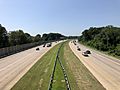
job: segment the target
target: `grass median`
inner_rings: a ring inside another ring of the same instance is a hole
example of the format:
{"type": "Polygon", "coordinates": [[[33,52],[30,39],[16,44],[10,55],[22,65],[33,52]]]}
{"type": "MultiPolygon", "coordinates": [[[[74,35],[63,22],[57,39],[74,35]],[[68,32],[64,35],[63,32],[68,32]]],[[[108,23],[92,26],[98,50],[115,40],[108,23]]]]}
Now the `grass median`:
{"type": "Polygon", "coordinates": [[[69,61],[73,58],[69,58],[72,56],[68,56],[71,55],[69,51],[68,53],[66,50],[70,50],[68,43],[68,42],[69,41],[65,42],[61,48],[59,55],[59,57],[65,69],[68,79],[68,82],[69,80],[71,90],[79,90],[79,89],[74,76],[72,71],[70,69],[68,63],[68,59],[69,61]],[[66,53],[69,55],[66,55],[64,54],[66,53]]]}
{"type": "Polygon", "coordinates": [[[66,90],[66,86],[64,78],[64,75],[62,69],[58,60],[57,61],[56,67],[54,75],[54,79],[52,87],[52,90],[66,90]]]}
{"type": "MultiPolygon", "coordinates": [[[[67,74],[71,89],[72,90],[105,90],[104,88],[96,79],[89,71],[81,62],[74,54],[71,50],[68,44],[68,41],[64,43],[60,50],[59,57],[66,71],[66,75],[67,74]]],[[[13,90],[47,90],[49,85],[50,78],[53,68],[56,57],[57,51],[61,44],[58,44],[44,55],[28,72],[22,77],[12,89],[13,90]]],[[[57,61],[56,67],[54,75],[54,78],[52,86],[52,90],[66,90],[66,86],[65,84],[63,72],[59,62],[57,61]]]]}

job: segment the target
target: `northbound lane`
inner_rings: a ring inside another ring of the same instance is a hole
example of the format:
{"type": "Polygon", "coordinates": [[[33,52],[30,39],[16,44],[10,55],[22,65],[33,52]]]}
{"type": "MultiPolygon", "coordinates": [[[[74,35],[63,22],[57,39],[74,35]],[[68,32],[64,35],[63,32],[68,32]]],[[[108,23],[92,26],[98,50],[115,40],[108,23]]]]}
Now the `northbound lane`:
{"type": "Polygon", "coordinates": [[[120,60],[117,59],[113,57],[108,56],[97,51],[93,50],[89,48],[89,50],[90,50],[92,54],[89,55],[89,57],[84,57],[82,54],[82,52],[88,49],[88,48],[78,43],[77,44],[77,45],[72,44],[74,43],[69,43],[70,48],[71,48],[74,53],[81,61],[89,70],[98,80],[107,90],[120,90],[120,76],[119,78],[120,74],[120,60]],[[77,49],[77,46],[79,46],[81,50],[82,51],[78,51],[77,49]]]}

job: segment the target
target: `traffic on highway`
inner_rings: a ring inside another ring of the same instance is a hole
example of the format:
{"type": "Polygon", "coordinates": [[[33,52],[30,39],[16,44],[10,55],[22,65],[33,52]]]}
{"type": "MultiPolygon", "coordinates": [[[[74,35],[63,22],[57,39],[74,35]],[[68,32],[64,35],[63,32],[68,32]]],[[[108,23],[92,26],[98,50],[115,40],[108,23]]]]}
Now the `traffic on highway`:
{"type": "Polygon", "coordinates": [[[120,79],[118,76],[120,75],[120,60],[119,60],[115,58],[104,54],[100,52],[87,47],[81,44],[80,44],[76,41],[73,42],[77,42],[75,44],[69,43],[70,48],[71,48],[74,53],[90,71],[97,79],[107,90],[119,90],[120,88],[120,81],[119,83],[120,79]],[[78,47],[81,49],[81,53],[77,48],[78,47]]]}

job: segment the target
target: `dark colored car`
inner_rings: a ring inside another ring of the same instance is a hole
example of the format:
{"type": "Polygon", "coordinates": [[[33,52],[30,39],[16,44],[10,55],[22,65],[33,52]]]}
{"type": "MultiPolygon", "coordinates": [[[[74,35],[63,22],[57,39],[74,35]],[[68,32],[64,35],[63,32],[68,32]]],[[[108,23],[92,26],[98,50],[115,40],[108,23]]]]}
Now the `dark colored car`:
{"type": "Polygon", "coordinates": [[[38,48],[36,48],[36,51],[41,50],[38,48]]]}
{"type": "Polygon", "coordinates": [[[77,46],[77,50],[80,51],[81,50],[79,46],[77,46]]]}
{"type": "Polygon", "coordinates": [[[87,55],[88,54],[90,54],[92,53],[88,50],[86,50],[87,55]]]}
{"type": "Polygon", "coordinates": [[[45,44],[42,46],[45,47],[47,45],[45,44]]]}
{"type": "Polygon", "coordinates": [[[76,45],[76,43],[73,44],[76,45]]]}
{"type": "Polygon", "coordinates": [[[85,52],[83,52],[82,55],[86,57],[88,57],[88,54],[85,52]]]}

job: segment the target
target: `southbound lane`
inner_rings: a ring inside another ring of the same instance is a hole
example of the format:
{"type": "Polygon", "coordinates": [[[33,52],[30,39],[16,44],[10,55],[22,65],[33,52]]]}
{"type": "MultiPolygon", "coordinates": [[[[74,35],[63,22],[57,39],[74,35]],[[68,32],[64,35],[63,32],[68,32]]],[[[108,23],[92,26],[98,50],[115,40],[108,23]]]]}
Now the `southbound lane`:
{"type": "MultiPolygon", "coordinates": [[[[33,48],[20,52],[7,57],[0,59],[0,90],[10,90],[19,79],[34,65],[45,53],[58,43],[53,42],[52,45],[52,47],[43,47],[43,45],[39,46],[37,46],[41,49],[38,51],[36,51],[36,47],[34,48],[33,48]]],[[[59,44],[61,42],[60,40],[59,44]]]]}

